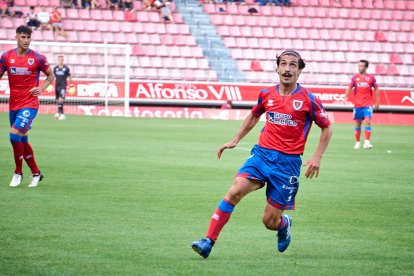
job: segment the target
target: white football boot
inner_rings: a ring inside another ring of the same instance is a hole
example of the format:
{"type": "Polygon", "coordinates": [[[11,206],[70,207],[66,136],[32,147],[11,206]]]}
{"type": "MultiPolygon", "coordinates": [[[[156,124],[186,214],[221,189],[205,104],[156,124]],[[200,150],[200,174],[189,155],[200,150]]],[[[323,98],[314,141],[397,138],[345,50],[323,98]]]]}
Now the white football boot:
{"type": "Polygon", "coordinates": [[[60,113],[55,113],[54,117],[57,121],[59,119],[60,115],[60,113]]]}
{"type": "Polygon", "coordinates": [[[20,185],[23,178],[23,175],[21,174],[15,173],[13,176],[13,177],[10,183],[10,187],[13,187],[14,188],[20,185]]]}
{"type": "Polygon", "coordinates": [[[42,181],[43,177],[45,177],[41,174],[43,173],[39,173],[37,174],[33,174],[32,179],[32,180],[28,186],[28,187],[32,188],[33,187],[37,187],[40,181],[42,181]]]}
{"type": "Polygon", "coordinates": [[[60,120],[66,120],[66,116],[64,114],[60,114],[59,118],[57,119],[60,120]]]}
{"type": "Polygon", "coordinates": [[[354,148],[355,149],[359,149],[361,146],[360,142],[356,142],[354,148]]]}
{"type": "Polygon", "coordinates": [[[363,148],[366,149],[372,149],[373,147],[373,145],[369,142],[371,141],[367,140],[364,142],[364,144],[363,148]]]}

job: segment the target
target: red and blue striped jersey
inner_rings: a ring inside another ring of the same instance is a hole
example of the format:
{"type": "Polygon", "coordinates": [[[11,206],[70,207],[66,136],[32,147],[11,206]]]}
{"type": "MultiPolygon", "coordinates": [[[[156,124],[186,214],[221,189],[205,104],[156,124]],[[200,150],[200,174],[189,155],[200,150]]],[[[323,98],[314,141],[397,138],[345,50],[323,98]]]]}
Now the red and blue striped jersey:
{"type": "Polygon", "coordinates": [[[298,84],[296,90],[291,94],[287,96],[279,94],[279,85],[265,89],[260,92],[257,104],[253,107],[252,112],[255,116],[260,116],[266,112],[266,122],[259,138],[259,146],[264,148],[276,150],[288,154],[302,154],[304,150],[307,138],[313,121],[321,128],[325,128],[331,124],[320,100],[307,90],[298,84]]]}
{"type": "Polygon", "coordinates": [[[374,76],[370,74],[362,75],[358,73],[354,75],[349,85],[350,88],[354,88],[354,93],[355,97],[354,106],[357,107],[365,107],[372,106],[374,102],[374,98],[372,88],[377,89],[378,87],[376,80],[374,76]]]}
{"type": "Polygon", "coordinates": [[[49,67],[46,57],[30,49],[27,54],[23,56],[19,56],[16,48],[3,53],[0,59],[0,72],[7,72],[9,81],[10,90],[9,109],[12,110],[18,110],[24,108],[33,108],[38,109],[39,105],[38,97],[33,96],[30,91],[33,87],[37,87],[39,83],[40,72],[46,72],[49,67]]]}

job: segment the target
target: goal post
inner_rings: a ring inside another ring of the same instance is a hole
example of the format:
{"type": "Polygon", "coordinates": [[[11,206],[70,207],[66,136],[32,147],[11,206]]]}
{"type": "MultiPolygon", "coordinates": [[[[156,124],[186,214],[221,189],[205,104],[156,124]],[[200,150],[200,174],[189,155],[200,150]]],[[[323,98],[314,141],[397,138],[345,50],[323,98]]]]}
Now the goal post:
{"type": "MultiPolygon", "coordinates": [[[[75,85],[75,89],[68,89],[66,92],[65,109],[70,109],[70,113],[79,114],[76,110],[80,105],[98,105],[106,107],[113,105],[124,106],[124,116],[128,116],[130,103],[129,101],[131,68],[131,46],[126,44],[112,44],[104,43],[100,44],[90,43],[78,43],[48,42],[32,41],[30,47],[33,50],[47,57],[49,63],[52,68],[57,65],[57,57],[61,55],[64,57],[64,63],[70,68],[73,81],[75,85]]],[[[55,81],[39,98],[41,105],[40,109],[44,113],[54,113],[56,108],[55,95],[55,81]]],[[[8,110],[9,87],[6,73],[0,81],[0,103],[1,107],[0,111],[4,111],[8,110]]],[[[0,53],[16,48],[16,41],[8,40],[0,40],[0,53]]],[[[40,81],[46,79],[41,74],[40,81]]]]}

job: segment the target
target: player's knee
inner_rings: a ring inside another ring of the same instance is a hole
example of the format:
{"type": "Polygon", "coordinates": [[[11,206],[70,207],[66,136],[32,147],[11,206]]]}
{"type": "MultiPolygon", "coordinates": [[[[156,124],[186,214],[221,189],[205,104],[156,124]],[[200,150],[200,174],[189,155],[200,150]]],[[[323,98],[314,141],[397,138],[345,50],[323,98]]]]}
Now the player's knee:
{"type": "Polygon", "coordinates": [[[265,227],[270,230],[277,230],[277,226],[274,220],[273,221],[270,217],[266,216],[263,216],[262,221],[265,227]]]}
{"type": "Polygon", "coordinates": [[[226,196],[231,203],[235,203],[236,204],[242,199],[243,195],[243,194],[240,189],[233,185],[230,189],[226,196]]]}

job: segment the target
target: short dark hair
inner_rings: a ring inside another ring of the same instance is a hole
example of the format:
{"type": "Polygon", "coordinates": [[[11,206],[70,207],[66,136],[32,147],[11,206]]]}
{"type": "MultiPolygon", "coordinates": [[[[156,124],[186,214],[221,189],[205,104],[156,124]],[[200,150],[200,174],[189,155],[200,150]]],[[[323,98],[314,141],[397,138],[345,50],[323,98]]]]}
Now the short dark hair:
{"type": "Polygon", "coordinates": [[[361,59],[359,62],[364,63],[366,68],[370,67],[369,66],[369,62],[366,60],[361,59]]]}
{"type": "Polygon", "coordinates": [[[24,34],[31,35],[32,31],[32,29],[31,28],[27,26],[22,25],[16,28],[16,34],[22,34],[22,33],[24,34]]]}
{"type": "Polygon", "coordinates": [[[304,68],[305,68],[306,65],[304,60],[303,60],[298,52],[294,50],[284,50],[280,55],[276,55],[276,60],[277,66],[279,66],[281,58],[284,55],[292,55],[298,58],[299,62],[299,68],[300,70],[304,68]]]}

